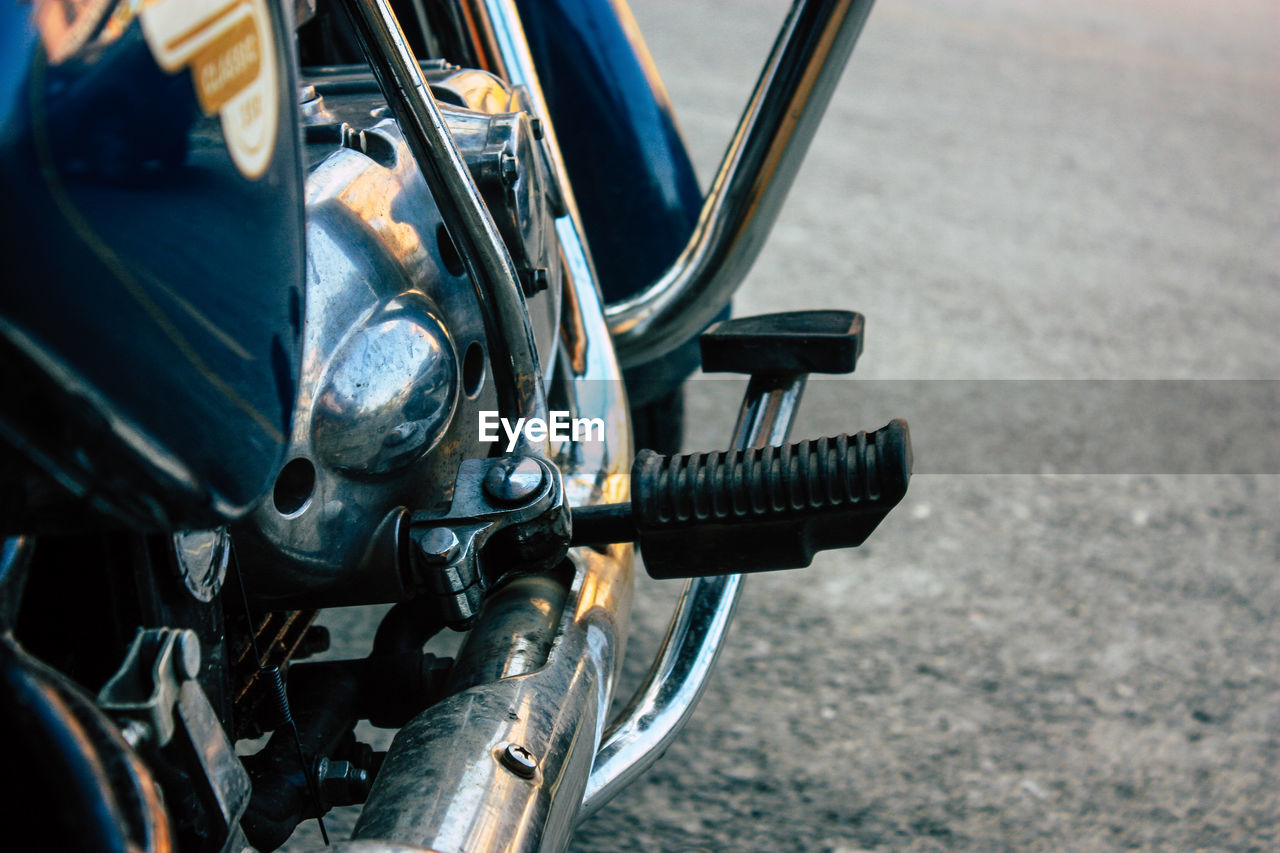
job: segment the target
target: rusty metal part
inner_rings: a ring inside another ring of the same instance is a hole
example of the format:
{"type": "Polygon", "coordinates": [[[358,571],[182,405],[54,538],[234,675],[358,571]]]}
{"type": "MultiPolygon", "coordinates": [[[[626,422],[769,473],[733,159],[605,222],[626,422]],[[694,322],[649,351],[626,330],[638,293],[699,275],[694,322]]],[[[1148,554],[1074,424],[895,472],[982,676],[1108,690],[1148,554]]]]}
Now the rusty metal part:
{"type": "Polygon", "coordinates": [[[265,694],[256,688],[262,676],[261,666],[285,666],[305,645],[304,641],[318,611],[312,610],[273,611],[262,616],[255,625],[253,639],[243,632],[240,643],[231,652],[232,683],[236,685],[233,700],[238,737],[251,737],[262,733],[253,726],[252,721],[265,694]],[[254,654],[255,640],[264,660],[256,660],[254,654]]]}

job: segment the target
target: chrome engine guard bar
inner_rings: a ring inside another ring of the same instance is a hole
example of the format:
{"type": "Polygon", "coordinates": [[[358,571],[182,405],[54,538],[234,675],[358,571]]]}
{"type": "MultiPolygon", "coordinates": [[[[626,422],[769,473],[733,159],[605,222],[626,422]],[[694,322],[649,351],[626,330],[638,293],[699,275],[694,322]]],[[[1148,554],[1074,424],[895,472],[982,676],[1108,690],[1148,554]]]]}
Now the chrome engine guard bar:
{"type": "Polygon", "coordinates": [[[621,363],[628,368],[662,357],[699,333],[727,303],[754,262],[773,225],[872,6],[874,0],[797,0],[789,13],[724,156],[687,245],[671,267],[644,290],[605,309],[621,363]]]}

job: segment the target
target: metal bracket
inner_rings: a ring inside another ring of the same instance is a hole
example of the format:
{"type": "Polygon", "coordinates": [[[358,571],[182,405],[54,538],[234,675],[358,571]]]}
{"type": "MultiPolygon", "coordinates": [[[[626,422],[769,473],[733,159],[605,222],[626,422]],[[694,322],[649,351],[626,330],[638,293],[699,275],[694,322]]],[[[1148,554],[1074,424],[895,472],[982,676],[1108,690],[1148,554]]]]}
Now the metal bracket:
{"type": "Polygon", "coordinates": [[[222,822],[224,849],[242,849],[234,846],[242,841],[238,823],[248,803],[251,787],[249,778],[198,680],[201,652],[198,637],[189,629],[160,628],[139,630],[121,667],[98,694],[98,705],[121,725],[123,734],[132,746],[150,747],[156,750],[175,748],[180,755],[195,756],[202,774],[190,774],[189,784],[194,782],[201,803],[222,822]]]}
{"type": "Polygon", "coordinates": [[[175,733],[175,711],[182,683],[198,676],[201,656],[198,638],[192,630],[162,628],[146,630],[140,628],[121,667],[99,692],[98,701],[100,706],[118,720],[125,721],[126,737],[134,741],[149,740],[159,747],[167,746],[175,733]]]}
{"type": "Polygon", "coordinates": [[[414,513],[409,526],[411,586],[438,598],[442,617],[452,628],[468,627],[478,611],[484,594],[516,566],[522,571],[541,571],[559,562],[567,552],[571,522],[559,469],[541,457],[511,456],[498,458],[465,460],[458,469],[452,505],[444,512],[431,511],[414,513]]]}

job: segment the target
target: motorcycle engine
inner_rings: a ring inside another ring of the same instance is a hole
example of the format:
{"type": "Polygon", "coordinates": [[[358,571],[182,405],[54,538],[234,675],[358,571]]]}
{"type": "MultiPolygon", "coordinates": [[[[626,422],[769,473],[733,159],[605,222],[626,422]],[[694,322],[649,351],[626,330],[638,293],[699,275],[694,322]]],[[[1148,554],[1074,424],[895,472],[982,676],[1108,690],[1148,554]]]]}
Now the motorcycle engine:
{"type": "MultiPolygon", "coordinates": [[[[459,462],[491,451],[479,439],[479,411],[497,410],[481,308],[463,263],[405,141],[367,66],[304,69],[301,106],[307,147],[306,212],[307,275],[302,370],[289,448],[272,492],[234,531],[246,583],[255,604],[280,609],[394,601],[406,595],[396,553],[407,509],[429,508],[448,500],[459,462]]],[[[553,220],[563,213],[538,125],[524,108],[523,95],[489,73],[436,63],[423,65],[436,99],[519,272],[544,369],[554,366],[563,268],[553,220]]]]}

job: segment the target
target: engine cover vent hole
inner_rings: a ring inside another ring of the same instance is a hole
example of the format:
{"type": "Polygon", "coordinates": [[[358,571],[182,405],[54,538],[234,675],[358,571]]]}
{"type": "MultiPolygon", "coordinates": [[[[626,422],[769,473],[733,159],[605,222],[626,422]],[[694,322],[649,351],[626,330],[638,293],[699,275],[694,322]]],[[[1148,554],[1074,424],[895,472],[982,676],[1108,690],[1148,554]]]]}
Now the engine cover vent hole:
{"type": "Polygon", "coordinates": [[[464,392],[468,398],[475,398],[482,388],[485,375],[485,352],[479,342],[473,341],[468,346],[463,357],[462,374],[464,392]]]}
{"type": "Polygon", "coordinates": [[[306,458],[295,458],[286,464],[277,478],[273,493],[273,501],[276,508],[282,515],[290,516],[300,512],[307,506],[315,487],[316,475],[313,464],[306,458]]]}
{"type": "Polygon", "coordinates": [[[446,269],[453,276],[463,276],[465,269],[461,257],[446,227],[442,224],[437,227],[436,234],[440,255],[446,269]]]}

